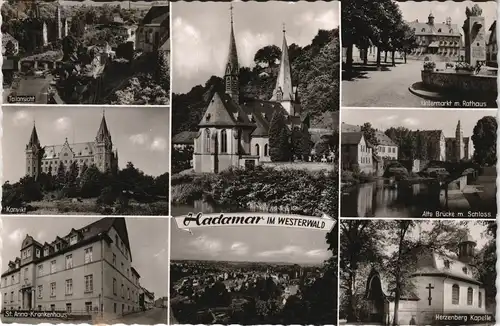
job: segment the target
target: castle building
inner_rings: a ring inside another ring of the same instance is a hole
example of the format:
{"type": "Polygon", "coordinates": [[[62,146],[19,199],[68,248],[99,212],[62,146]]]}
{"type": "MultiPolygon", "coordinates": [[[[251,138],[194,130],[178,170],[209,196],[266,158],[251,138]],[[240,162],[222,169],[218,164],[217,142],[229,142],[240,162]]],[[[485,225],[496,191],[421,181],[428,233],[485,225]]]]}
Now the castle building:
{"type": "Polygon", "coordinates": [[[463,46],[460,30],[457,24],[453,24],[450,17],[446,18],[446,21],[442,23],[436,23],[434,15],[430,12],[427,22],[419,22],[418,20],[408,23],[414,32],[417,40],[418,47],[413,50],[412,54],[420,55],[425,54],[435,54],[448,57],[456,57],[460,55],[460,51],[463,46]]]}
{"type": "Polygon", "coordinates": [[[132,265],[132,256],[125,218],[104,218],[79,229],[71,229],[67,235],[56,237],[54,241],[42,244],[27,234],[20,247],[20,256],[7,263],[8,270],[1,275],[1,289],[3,296],[3,310],[31,310],[65,312],[71,315],[86,316],[108,320],[126,313],[139,310],[140,276],[132,265]]]}
{"type": "Polygon", "coordinates": [[[194,156],[193,165],[195,172],[208,172],[215,173],[233,167],[251,167],[266,162],[270,162],[269,133],[269,126],[274,113],[280,111],[284,114],[289,128],[298,127],[308,129],[307,119],[301,119],[301,107],[298,95],[297,88],[292,85],[291,69],[285,30],[283,30],[282,56],[280,62],[279,73],[272,96],[269,100],[262,100],[244,97],[240,92],[239,75],[240,70],[233,25],[233,17],[231,12],[231,19],[228,60],[225,66],[224,83],[224,93],[216,89],[198,126],[199,130],[197,135],[194,139],[194,156]]]}
{"type": "Polygon", "coordinates": [[[463,137],[463,130],[460,121],[458,121],[454,138],[446,138],[446,161],[453,161],[468,160],[472,158],[472,142],[470,137],[463,137]]]}
{"type": "Polygon", "coordinates": [[[26,156],[26,175],[32,177],[37,178],[42,173],[56,175],[62,165],[66,171],[69,170],[72,164],[77,164],[79,173],[86,167],[94,165],[102,172],[111,171],[117,171],[118,167],[118,154],[117,150],[113,150],[113,145],[111,137],[104,114],[103,115],[100,126],[94,141],[70,144],[66,138],[65,142],[61,145],[49,145],[42,148],[37,132],[36,127],[34,124],[30,138],[25,150],[26,156]]]}
{"type": "MultiPolygon", "coordinates": [[[[399,303],[398,325],[432,325],[442,323],[435,320],[436,315],[455,314],[486,314],[485,289],[476,275],[477,269],[473,262],[475,242],[469,235],[459,243],[457,256],[445,255],[432,251],[419,254],[417,260],[416,269],[411,276],[413,288],[403,291],[399,303]]],[[[368,302],[370,308],[369,322],[375,322],[384,325],[392,325],[394,314],[394,294],[385,278],[385,272],[372,269],[366,284],[365,298],[368,302]]]]}

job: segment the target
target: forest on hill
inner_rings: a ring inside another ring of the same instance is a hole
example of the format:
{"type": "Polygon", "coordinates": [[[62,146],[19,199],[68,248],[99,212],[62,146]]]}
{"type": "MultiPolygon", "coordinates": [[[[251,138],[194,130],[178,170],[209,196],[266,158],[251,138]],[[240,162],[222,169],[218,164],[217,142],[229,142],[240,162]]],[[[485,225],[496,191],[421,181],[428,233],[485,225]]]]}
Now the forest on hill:
{"type": "MultiPolygon", "coordinates": [[[[294,43],[288,47],[292,73],[293,84],[297,86],[303,111],[312,117],[312,125],[321,128],[328,127],[322,122],[333,112],[339,112],[340,54],[339,29],[319,30],[309,46],[301,47],[294,43]]],[[[275,45],[268,45],[255,52],[254,59],[255,67],[240,67],[240,98],[254,98],[266,100],[270,99],[277,79],[281,54],[281,49],[275,45]]],[[[204,85],[196,85],[186,94],[173,94],[172,104],[172,135],[184,131],[196,131],[203,114],[212,95],[215,90],[224,90],[222,76],[211,76],[204,85]]]]}

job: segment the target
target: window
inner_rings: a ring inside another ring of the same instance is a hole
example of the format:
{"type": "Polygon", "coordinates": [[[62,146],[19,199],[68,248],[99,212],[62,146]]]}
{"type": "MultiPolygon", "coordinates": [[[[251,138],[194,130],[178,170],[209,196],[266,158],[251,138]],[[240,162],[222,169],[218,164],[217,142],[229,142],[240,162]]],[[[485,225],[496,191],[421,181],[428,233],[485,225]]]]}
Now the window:
{"type": "Polygon", "coordinates": [[[444,263],[445,268],[448,269],[450,268],[450,261],[449,260],[445,260],[444,263]]]}
{"type": "Polygon", "coordinates": [[[56,295],[56,282],[52,282],[50,285],[50,295],[51,297],[55,297],[56,295]]]}
{"type": "Polygon", "coordinates": [[[225,129],[224,128],[221,132],[221,153],[227,153],[227,134],[225,129]]]}
{"type": "Polygon", "coordinates": [[[85,276],[85,292],[92,292],[93,290],[93,275],[89,275],[85,276]]]}
{"type": "Polygon", "coordinates": [[[31,257],[31,248],[28,248],[26,251],[26,253],[27,257],[31,257]]]}
{"type": "Polygon", "coordinates": [[[40,258],[40,249],[36,249],[36,257],[39,258],[40,258]]]}
{"type": "Polygon", "coordinates": [[[43,285],[39,285],[38,288],[38,298],[40,299],[42,298],[43,290],[43,285]]]}
{"type": "MultiPolygon", "coordinates": [[[[15,275],[12,275],[11,278],[11,284],[15,284],[15,275]]],[[[7,280],[5,277],[5,286],[7,286],[7,280]]]]}
{"type": "Polygon", "coordinates": [[[127,277],[129,277],[129,271],[128,267],[126,271],[127,273],[127,277]]]}
{"type": "Polygon", "coordinates": [[[207,129],[205,131],[206,136],[205,134],[205,151],[208,153],[212,152],[211,151],[210,140],[211,142],[210,137],[210,131],[211,130],[207,129]]]}
{"type": "Polygon", "coordinates": [[[478,291],[478,307],[481,308],[482,306],[482,292],[480,291],[478,291]]]}
{"type": "Polygon", "coordinates": [[[66,306],[66,311],[67,313],[71,313],[72,311],[72,305],[71,303],[67,303],[66,306]]]}
{"type": "Polygon", "coordinates": [[[77,235],[72,235],[70,239],[70,245],[73,245],[77,243],[77,235]]]}
{"type": "Polygon", "coordinates": [[[119,245],[118,237],[116,234],[115,236],[115,241],[117,248],[119,245]]]}
{"type": "Polygon", "coordinates": [[[268,156],[268,144],[265,144],[264,147],[264,156],[268,156]]]}
{"type": "Polygon", "coordinates": [[[68,295],[72,295],[73,291],[73,286],[72,279],[68,279],[67,281],[66,279],[66,285],[65,294],[68,295]]]}
{"type": "Polygon", "coordinates": [[[27,281],[28,277],[29,270],[27,266],[24,271],[25,280],[27,281]]]}
{"type": "Polygon", "coordinates": [[[457,305],[459,304],[459,300],[460,292],[459,286],[456,284],[455,283],[452,287],[452,304],[457,305]]]}
{"type": "Polygon", "coordinates": [[[52,304],[50,305],[51,311],[55,311],[55,304],[52,304]]]}
{"type": "Polygon", "coordinates": [[[470,287],[469,286],[467,293],[467,305],[473,305],[473,289],[470,287]]]}
{"type": "Polygon", "coordinates": [[[10,301],[11,303],[14,302],[14,294],[13,290],[10,294],[10,301]]]}
{"type": "Polygon", "coordinates": [[[52,260],[54,261],[51,261],[50,273],[55,273],[57,271],[56,268],[56,260],[52,260]]]}
{"type": "Polygon", "coordinates": [[[130,288],[127,288],[127,297],[129,301],[130,299],[130,288]]]}
{"type": "Polygon", "coordinates": [[[255,144],[255,155],[260,155],[260,148],[259,144],[255,144]]]}
{"type": "Polygon", "coordinates": [[[121,295],[123,299],[125,297],[124,292],[124,286],[125,285],[121,284],[121,295]]]}
{"type": "Polygon", "coordinates": [[[115,295],[117,294],[116,289],[116,280],[117,279],[113,278],[113,294],[115,295]]]}
{"type": "Polygon", "coordinates": [[[41,276],[43,276],[43,264],[39,264],[41,265],[38,265],[38,274],[39,278],[41,276]]]}
{"type": "Polygon", "coordinates": [[[465,274],[468,274],[468,270],[467,267],[463,267],[462,270],[465,274]]]}
{"type": "Polygon", "coordinates": [[[7,303],[7,293],[4,293],[4,303],[7,303]]]}
{"type": "Polygon", "coordinates": [[[121,262],[121,271],[124,272],[124,264],[125,263],[121,262]]]}
{"type": "Polygon", "coordinates": [[[72,254],[70,254],[66,256],[66,269],[70,269],[73,268],[72,254]]]}
{"type": "Polygon", "coordinates": [[[85,302],[85,308],[86,312],[90,314],[92,311],[92,302],[85,302]]]}
{"type": "Polygon", "coordinates": [[[40,305],[38,305],[38,310],[41,311],[42,310],[42,306],[40,305]]]}
{"type": "Polygon", "coordinates": [[[88,247],[90,248],[85,249],[85,264],[91,263],[93,260],[92,261],[92,256],[93,250],[92,252],[92,247],[88,247]]]}
{"type": "Polygon", "coordinates": [[[116,266],[116,254],[113,253],[113,256],[112,261],[114,266],[116,266]]]}

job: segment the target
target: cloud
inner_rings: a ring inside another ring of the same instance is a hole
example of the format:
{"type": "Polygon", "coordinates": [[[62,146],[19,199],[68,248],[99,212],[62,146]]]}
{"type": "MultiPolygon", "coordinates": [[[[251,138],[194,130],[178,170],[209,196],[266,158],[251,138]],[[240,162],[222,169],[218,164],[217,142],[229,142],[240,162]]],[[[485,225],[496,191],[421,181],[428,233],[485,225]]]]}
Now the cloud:
{"type": "Polygon", "coordinates": [[[306,252],[305,255],[309,257],[324,257],[325,259],[329,257],[329,253],[327,249],[326,248],[324,249],[317,249],[311,250],[306,252]]]}
{"type": "Polygon", "coordinates": [[[21,110],[17,112],[16,112],[13,118],[12,118],[14,126],[25,126],[30,123],[31,119],[30,115],[25,111],[21,110]]]}
{"type": "Polygon", "coordinates": [[[420,124],[420,120],[413,118],[406,118],[402,120],[402,123],[408,126],[416,126],[420,124]]]}
{"type": "Polygon", "coordinates": [[[36,236],[36,239],[41,242],[45,242],[44,241],[46,235],[45,231],[41,230],[43,231],[39,231],[36,236]]]}
{"type": "Polygon", "coordinates": [[[60,132],[64,132],[68,131],[71,125],[71,120],[67,117],[62,117],[60,118],[59,118],[54,122],[54,126],[56,130],[60,132]]]}
{"type": "Polygon", "coordinates": [[[151,142],[150,149],[153,151],[162,151],[166,150],[167,146],[167,142],[165,138],[161,137],[155,137],[155,138],[152,143],[151,142]]]}
{"type": "Polygon", "coordinates": [[[18,229],[16,229],[8,235],[9,240],[16,244],[20,244],[20,243],[24,238],[25,237],[27,232],[26,229],[16,228],[18,229]]]}
{"type": "Polygon", "coordinates": [[[273,35],[270,33],[260,33],[254,34],[247,30],[245,30],[235,35],[238,49],[238,58],[241,66],[254,66],[254,56],[257,51],[261,48],[270,44],[275,44],[273,35]]]}
{"type": "Polygon", "coordinates": [[[304,254],[304,250],[300,247],[296,246],[286,246],[280,250],[276,250],[264,251],[257,254],[257,256],[268,257],[270,257],[282,255],[297,255],[304,254]]]}
{"type": "Polygon", "coordinates": [[[216,239],[212,239],[206,236],[200,236],[193,240],[188,244],[190,245],[197,249],[198,251],[206,253],[213,256],[217,256],[220,252],[222,249],[222,242],[216,239]]]}
{"type": "Polygon", "coordinates": [[[148,138],[149,137],[145,134],[137,134],[130,136],[129,139],[133,144],[139,145],[143,145],[147,142],[148,138]]]}
{"type": "Polygon", "coordinates": [[[231,245],[231,252],[232,250],[234,254],[239,255],[243,255],[247,254],[249,249],[247,245],[241,242],[236,242],[231,245]]]}

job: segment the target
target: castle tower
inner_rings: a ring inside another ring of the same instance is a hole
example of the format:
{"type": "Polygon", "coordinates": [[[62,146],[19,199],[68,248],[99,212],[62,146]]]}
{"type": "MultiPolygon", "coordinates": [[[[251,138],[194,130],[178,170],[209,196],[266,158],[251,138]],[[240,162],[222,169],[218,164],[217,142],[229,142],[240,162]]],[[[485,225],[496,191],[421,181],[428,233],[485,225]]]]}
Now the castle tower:
{"type": "Polygon", "coordinates": [[[290,115],[296,115],[294,104],[295,97],[295,93],[292,84],[291,69],[286,38],[286,31],[284,26],[283,28],[283,35],[282,54],[280,62],[279,74],[277,79],[275,88],[272,96],[271,101],[276,101],[281,103],[282,105],[290,115]]]}
{"type": "Polygon", "coordinates": [[[431,12],[428,17],[428,24],[430,25],[434,25],[434,17],[432,13],[433,12],[431,12]]]}
{"type": "Polygon", "coordinates": [[[43,154],[43,150],[40,144],[35,124],[34,124],[30,138],[25,150],[26,158],[26,175],[31,177],[38,178],[41,171],[41,161],[43,154]]]}
{"type": "Polygon", "coordinates": [[[469,264],[473,263],[474,253],[474,249],[476,245],[476,243],[469,234],[459,243],[459,252],[458,257],[459,261],[469,264]]]}
{"type": "Polygon", "coordinates": [[[107,124],[104,111],[101,122],[96,138],[95,142],[96,146],[96,153],[94,153],[94,161],[98,169],[103,172],[110,171],[112,170],[114,163],[113,147],[110,133],[107,124]]]}
{"type": "Polygon", "coordinates": [[[230,37],[229,50],[227,62],[225,70],[224,80],[225,82],[225,93],[229,95],[238,105],[239,103],[239,67],[237,51],[234,33],[233,24],[233,8],[231,3],[230,9],[231,11],[231,24],[230,37]]]}
{"type": "Polygon", "coordinates": [[[455,140],[456,150],[455,148],[456,153],[455,156],[456,154],[455,160],[460,161],[463,157],[464,159],[464,149],[463,132],[460,121],[459,119],[456,129],[455,140]]]}

